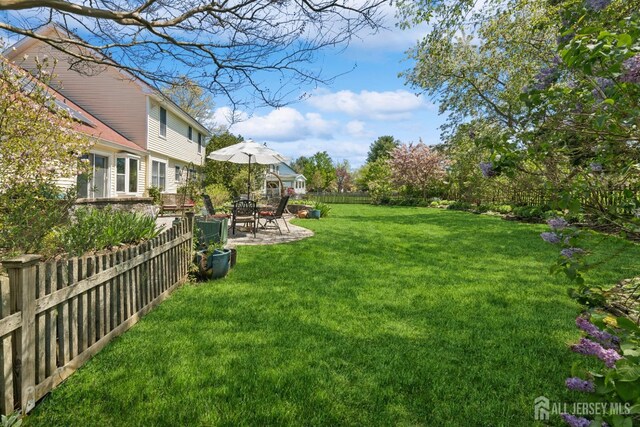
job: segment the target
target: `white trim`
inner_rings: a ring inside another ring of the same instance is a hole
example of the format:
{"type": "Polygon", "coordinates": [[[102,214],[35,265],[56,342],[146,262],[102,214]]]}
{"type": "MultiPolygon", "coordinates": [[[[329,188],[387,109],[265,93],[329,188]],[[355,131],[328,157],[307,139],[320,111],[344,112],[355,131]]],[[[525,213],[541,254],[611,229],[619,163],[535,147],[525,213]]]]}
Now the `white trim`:
{"type": "MultiPolygon", "coordinates": [[[[106,189],[106,193],[103,198],[107,198],[112,197],[111,191],[112,169],[115,165],[113,164],[114,162],[113,153],[103,151],[99,150],[92,149],[84,155],[97,155],[106,158],[108,163],[106,170],[106,180],[105,185],[106,189]]],[[[91,197],[91,192],[87,187],[87,198],[92,199],[96,199],[95,197],[91,197]]],[[[93,180],[93,176],[89,182],[87,180],[87,186],[93,180]]],[[[77,188],[78,178],[76,178],[75,183],[77,188]]],[[[93,168],[91,174],[93,175],[93,168]]]]}
{"type": "Polygon", "coordinates": [[[136,155],[125,152],[121,152],[114,155],[114,164],[116,181],[115,186],[117,195],[123,194],[130,195],[135,195],[140,192],[139,185],[139,178],[142,168],[141,156],[136,155]],[[125,163],[124,184],[125,190],[120,192],[117,188],[118,182],[118,167],[117,163],[119,158],[125,159],[125,163]],[[132,193],[129,189],[130,177],[130,159],[136,160],[138,165],[137,169],[136,180],[136,191],[132,193]]]}

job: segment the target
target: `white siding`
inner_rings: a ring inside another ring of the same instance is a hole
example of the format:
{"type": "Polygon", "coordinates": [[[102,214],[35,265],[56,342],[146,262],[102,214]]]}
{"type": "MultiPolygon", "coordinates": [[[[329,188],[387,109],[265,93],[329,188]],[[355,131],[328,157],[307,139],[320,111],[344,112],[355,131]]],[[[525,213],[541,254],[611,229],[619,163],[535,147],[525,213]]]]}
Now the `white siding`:
{"type": "MultiPolygon", "coordinates": [[[[205,146],[202,147],[201,153],[198,153],[198,132],[194,127],[193,132],[193,141],[189,141],[188,136],[188,130],[189,124],[174,113],[169,105],[161,106],[167,110],[167,128],[166,137],[160,136],[160,109],[161,105],[153,100],[149,100],[148,129],[148,150],[166,158],[171,158],[183,163],[192,163],[197,166],[203,165],[205,151],[205,146]]],[[[206,138],[203,134],[203,144],[206,138]]]]}
{"type": "Polygon", "coordinates": [[[124,74],[113,68],[104,67],[102,72],[95,71],[93,75],[85,75],[69,69],[70,57],[51,48],[38,41],[19,55],[26,54],[30,55],[25,62],[20,58],[13,58],[18,66],[32,70],[35,66],[35,56],[42,58],[46,56],[59,59],[54,71],[53,87],[71,100],[142,148],[146,147],[146,96],[138,84],[127,78],[124,74]]]}

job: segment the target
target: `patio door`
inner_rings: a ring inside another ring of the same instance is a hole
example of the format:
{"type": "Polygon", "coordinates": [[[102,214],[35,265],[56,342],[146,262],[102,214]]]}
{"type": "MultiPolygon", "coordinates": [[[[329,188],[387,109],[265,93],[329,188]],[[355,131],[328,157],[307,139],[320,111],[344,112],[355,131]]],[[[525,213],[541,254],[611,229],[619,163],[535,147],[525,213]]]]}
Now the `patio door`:
{"type": "Polygon", "coordinates": [[[109,193],[108,189],[109,177],[109,161],[108,157],[92,153],[86,156],[90,163],[90,171],[88,175],[79,175],[77,180],[78,188],[78,198],[103,198],[108,197],[109,193]]]}

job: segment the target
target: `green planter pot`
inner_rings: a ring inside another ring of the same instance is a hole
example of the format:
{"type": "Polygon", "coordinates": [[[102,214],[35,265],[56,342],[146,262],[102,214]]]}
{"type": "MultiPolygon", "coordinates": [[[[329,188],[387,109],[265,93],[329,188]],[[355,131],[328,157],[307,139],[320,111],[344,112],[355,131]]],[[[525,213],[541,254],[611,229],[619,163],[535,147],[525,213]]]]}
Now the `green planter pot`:
{"type": "Polygon", "coordinates": [[[319,219],[320,219],[321,215],[321,211],[319,210],[313,209],[315,210],[310,210],[308,213],[308,218],[319,219]]]}
{"type": "Polygon", "coordinates": [[[201,277],[215,279],[221,278],[227,275],[230,265],[231,249],[223,249],[221,250],[216,250],[212,253],[207,255],[206,251],[199,251],[196,255],[196,259],[201,277]]]}

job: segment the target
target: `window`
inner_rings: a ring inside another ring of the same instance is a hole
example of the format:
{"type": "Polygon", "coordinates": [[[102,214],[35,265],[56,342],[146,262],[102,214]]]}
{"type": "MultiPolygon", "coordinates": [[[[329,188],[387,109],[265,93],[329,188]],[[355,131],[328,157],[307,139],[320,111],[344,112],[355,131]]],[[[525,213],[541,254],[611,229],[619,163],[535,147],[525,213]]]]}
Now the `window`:
{"type": "Polygon", "coordinates": [[[166,137],[167,129],[167,110],[162,107],[160,107],[160,136],[165,137],[166,137]]]}
{"type": "Polygon", "coordinates": [[[198,153],[201,153],[202,149],[202,135],[199,131],[198,133],[198,153]]]}
{"type": "Polygon", "coordinates": [[[157,188],[161,191],[166,191],[166,163],[153,160],[152,163],[152,170],[151,185],[157,188]]]}
{"type": "Polygon", "coordinates": [[[191,126],[189,126],[188,129],[188,139],[189,141],[193,141],[193,130],[191,126]]]}
{"type": "Polygon", "coordinates": [[[139,158],[128,155],[119,155],[116,159],[116,191],[124,193],[137,193],[138,189],[139,158]]]}
{"type": "Polygon", "coordinates": [[[175,166],[175,182],[177,183],[181,182],[182,178],[182,171],[180,166],[175,166]]]}
{"type": "Polygon", "coordinates": [[[108,197],[108,188],[109,164],[108,157],[95,154],[89,154],[81,157],[90,163],[90,169],[88,174],[82,174],[77,177],[78,197],[81,198],[103,198],[108,197]]]}

